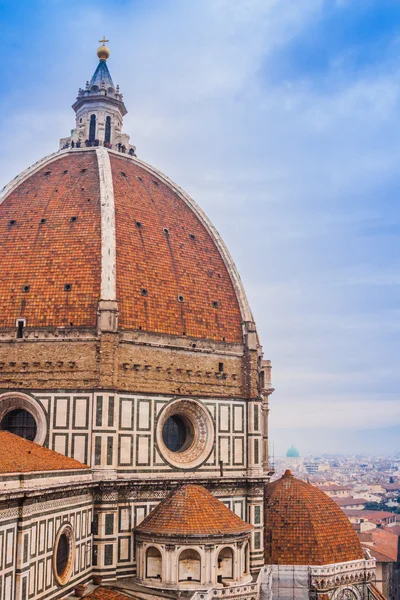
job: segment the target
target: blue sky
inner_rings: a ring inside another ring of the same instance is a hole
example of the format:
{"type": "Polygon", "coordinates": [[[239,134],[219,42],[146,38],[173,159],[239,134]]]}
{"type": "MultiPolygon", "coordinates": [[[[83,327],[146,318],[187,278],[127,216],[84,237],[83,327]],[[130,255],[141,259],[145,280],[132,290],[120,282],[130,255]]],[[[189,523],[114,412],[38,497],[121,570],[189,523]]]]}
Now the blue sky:
{"type": "Polygon", "coordinates": [[[74,122],[71,104],[96,67],[96,48],[103,33],[110,39],[111,57],[108,64],[115,83],[120,83],[129,112],[124,123],[142,158],[160,168],[187,190],[205,210],[223,236],[239,268],[257,321],[266,358],[272,359],[275,391],[271,400],[271,435],[277,455],[294,443],[302,453],[355,452],[377,454],[399,450],[400,426],[400,171],[400,6],[397,0],[240,0],[95,0],[0,1],[1,53],[0,186],[37,159],[57,149],[59,138],[67,135],[74,122]]]}

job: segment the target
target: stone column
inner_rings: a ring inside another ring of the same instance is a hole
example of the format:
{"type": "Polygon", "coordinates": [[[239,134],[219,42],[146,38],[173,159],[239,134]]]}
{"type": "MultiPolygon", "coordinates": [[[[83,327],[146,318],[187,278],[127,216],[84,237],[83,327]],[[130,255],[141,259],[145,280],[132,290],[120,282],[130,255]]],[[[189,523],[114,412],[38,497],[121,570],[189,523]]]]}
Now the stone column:
{"type": "Polygon", "coordinates": [[[262,457],[263,462],[262,464],[264,473],[269,473],[270,470],[269,463],[268,432],[269,407],[268,400],[268,394],[262,394],[262,437],[262,457]]]}
{"type": "Polygon", "coordinates": [[[271,377],[271,360],[263,360],[261,364],[260,391],[262,402],[262,425],[263,449],[262,453],[263,457],[263,469],[264,473],[270,473],[269,456],[268,436],[269,404],[269,396],[273,393],[274,389],[272,388],[271,377]]]}
{"type": "Polygon", "coordinates": [[[216,579],[214,575],[215,573],[215,568],[213,568],[213,564],[214,554],[213,550],[215,549],[215,546],[211,544],[207,544],[204,546],[205,552],[205,576],[204,585],[213,585],[216,583],[216,579]]]}
{"type": "Polygon", "coordinates": [[[235,579],[238,580],[242,579],[244,567],[243,560],[243,549],[244,545],[243,541],[241,541],[237,543],[236,556],[237,556],[236,565],[236,575],[235,579]]]}
{"type": "Polygon", "coordinates": [[[166,585],[172,585],[177,583],[177,579],[174,567],[174,560],[176,552],[176,546],[173,544],[165,544],[165,566],[164,571],[165,577],[164,581],[166,585]]]}

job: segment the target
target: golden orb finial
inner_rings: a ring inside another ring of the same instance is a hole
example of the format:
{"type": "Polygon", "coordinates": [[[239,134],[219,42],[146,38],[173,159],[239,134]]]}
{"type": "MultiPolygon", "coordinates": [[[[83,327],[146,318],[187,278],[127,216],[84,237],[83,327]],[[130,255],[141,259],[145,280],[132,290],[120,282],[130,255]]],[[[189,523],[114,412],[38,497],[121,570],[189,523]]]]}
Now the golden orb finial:
{"type": "Polygon", "coordinates": [[[109,58],[110,54],[110,50],[109,49],[105,44],[110,41],[106,39],[105,40],[105,36],[102,37],[104,38],[98,41],[103,45],[99,47],[97,51],[97,55],[100,60],[104,60],[105,61],[109,58]]]}

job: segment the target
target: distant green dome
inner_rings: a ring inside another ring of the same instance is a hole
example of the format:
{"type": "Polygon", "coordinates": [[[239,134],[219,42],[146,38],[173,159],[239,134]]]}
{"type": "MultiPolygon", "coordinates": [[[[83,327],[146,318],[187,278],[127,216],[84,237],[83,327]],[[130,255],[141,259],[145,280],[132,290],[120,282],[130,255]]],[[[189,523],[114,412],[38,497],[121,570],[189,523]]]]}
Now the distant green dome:
{"type": "Polygon", "coordinates": [[[298,450],[292,445],[286,453],[286,457],[295,458],[299,457],[300,455],[298,450]]]}

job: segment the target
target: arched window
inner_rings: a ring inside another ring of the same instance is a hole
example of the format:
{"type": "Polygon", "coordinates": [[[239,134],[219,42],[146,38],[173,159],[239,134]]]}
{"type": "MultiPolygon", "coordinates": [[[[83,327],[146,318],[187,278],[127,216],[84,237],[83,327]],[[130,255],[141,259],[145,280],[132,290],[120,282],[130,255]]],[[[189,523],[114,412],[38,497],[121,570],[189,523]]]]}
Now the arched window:
{"type": "Polygon", "coordinates": [[[0,425],[0,429],[8,431],[30,441],[34,441],[37,433],[37,425],[35,419],[31,413],[26,410],[21,408],[13,410],[6,413],[3,418],[0,425]]]}
{"type": "Polygon", "coordinates": [[[111,143],[111,117],[109,116],[106,117],[105,130],[105,142],[111,143]]]}
{"type": "Polygon", "coordinates": [[[179,581],[188,581],[201,582],[201,559],[199,553],[191,549],[189,549],[182,552],[179,557],[178,578],[179,581]]]}
{"type": "Polygon", "coordinates": [[[233,579],[233,550],[230,548],[223,548],[220,552],[217,559],[217,578],[222,582],[223,579],[233,579]]]}
{"type": "Polygon", "coordinates": [[[156,579],[161,580],[162,574],[162,557],[160,551],[154,547],[150,547],[146,553],[146,578],[156,579]]]}
{"type": "Polygon", "coordinates": [[[93,113],[90,118],[89,138],[89,141],[92,142],[96,139],[96,117],[93,113]]]}

